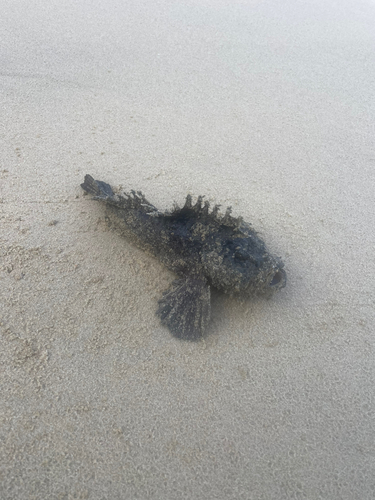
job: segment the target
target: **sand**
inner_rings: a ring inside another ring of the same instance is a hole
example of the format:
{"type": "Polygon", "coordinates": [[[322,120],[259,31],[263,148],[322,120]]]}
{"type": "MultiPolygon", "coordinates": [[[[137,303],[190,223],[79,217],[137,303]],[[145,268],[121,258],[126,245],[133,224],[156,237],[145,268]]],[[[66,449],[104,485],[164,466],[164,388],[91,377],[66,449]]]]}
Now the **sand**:
{"type": "Polygon", "coordinates": [[[0,3],[1,52],[0,249],[1,383],[0,496],[1,500],[50,499],[314,499],[367,500],[375,497],[374,420],[374,248],[375,4],[370,0],[319,1],[221,1],[113,0],[89,2],[20,0],[0,3]],[[84,195],[79,186],[86,172],[115,186],[140,190],[158,207],[165,210],[191,194],[234,209],[258,230],[273,253],[283,257],[288,275],[288,286],[270,300],[239,301],[214,292],[212,320],[206,339],[194,344],[174,339],[156,317],[157,300],[175,277],[154,258],[143,253],[106,225],[104,208],[84,195]]]}

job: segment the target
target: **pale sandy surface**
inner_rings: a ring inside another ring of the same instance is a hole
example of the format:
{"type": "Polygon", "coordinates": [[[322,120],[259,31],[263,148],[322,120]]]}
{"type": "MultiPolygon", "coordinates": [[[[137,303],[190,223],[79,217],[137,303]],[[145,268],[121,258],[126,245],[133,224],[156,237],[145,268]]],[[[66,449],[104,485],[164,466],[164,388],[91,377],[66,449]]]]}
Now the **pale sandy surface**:
{"type": "Polygon", "coordinates": [[[1,58],[1,94],[0,203],[1,222],[0,305],[1,311],[0,500],[19,499],[314,499],[367,500],[375,497],[374,336],[375,3],[369,0],[319,1],[225,1],[109,0],[98,2],[2,0],[0,4],[1,58]],[[289,279],[287,288],[270,301],[240,302],[218,294],[214,295],[212,324],[207,340],[193,344],[174,340],[156,317],[157,300],[174,277],[157,262],[105,227],[103,207],[83,196],[79,186],[85,173],[129,189],[140,189],[159,208],[169,208],[174,200],[182,202],[188,192],[229,206],[254,224],[275,254],[283,256],[289,279]]]}

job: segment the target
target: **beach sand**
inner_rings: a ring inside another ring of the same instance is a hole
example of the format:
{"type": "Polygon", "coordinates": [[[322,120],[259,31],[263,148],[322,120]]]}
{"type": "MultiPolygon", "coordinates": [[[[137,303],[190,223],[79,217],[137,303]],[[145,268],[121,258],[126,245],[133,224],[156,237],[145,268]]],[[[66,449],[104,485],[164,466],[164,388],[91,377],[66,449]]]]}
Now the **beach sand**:
{"type": "Polygon", "coordinates": [[[1,53],[0,244],[1,415],[0,446],[0,496],[1,500],[46,499],[224,499],[369,499],[375,496],[374,400],[375,96],[375,4],[370,1],[189,1],[152,0],[91,2],[20,0],[0,3],[1,53]],[[241,301],[213,292],[211,327],[205,340],[194,343],[175,340],[155,315],[158,299],[175,277],[154,258],[142,252],[106,224],[104,207],[83,194],[80,185],[86,173],[126,190],[140,190],[161,210],[183,202],[188,193],[228,207],[252,223],[273,253],[283,258],[288,276],[288,286],[270,300],[241,301]]]}

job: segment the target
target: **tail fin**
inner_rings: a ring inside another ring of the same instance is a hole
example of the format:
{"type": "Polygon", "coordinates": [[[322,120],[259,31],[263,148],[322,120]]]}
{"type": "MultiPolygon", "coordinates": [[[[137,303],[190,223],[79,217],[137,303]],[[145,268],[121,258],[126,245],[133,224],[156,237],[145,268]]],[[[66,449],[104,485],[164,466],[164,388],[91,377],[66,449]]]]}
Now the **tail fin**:
{"type": "Polygon", "coordinates": [[[105,198],[113,196],[114,194],[110,185],[101,181],[95,180],[91,175],[87,174],[85,177],[84,181],[81,185],[82,189],[88,193],[101,198],[105,198]]]}

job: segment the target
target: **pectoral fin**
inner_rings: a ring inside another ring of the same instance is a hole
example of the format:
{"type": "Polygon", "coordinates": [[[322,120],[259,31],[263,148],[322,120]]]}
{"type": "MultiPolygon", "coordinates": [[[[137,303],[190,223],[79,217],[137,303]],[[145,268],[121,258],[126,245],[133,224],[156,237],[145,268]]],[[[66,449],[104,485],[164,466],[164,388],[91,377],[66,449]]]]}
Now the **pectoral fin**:
{"type": "Polygon", "coordinates": [[[175,337],[187,340],[195,340],[202,337],[210,319],[210,287],[206,281],[195,277],[189,277],[185,279],[179,279],[173,282],[170,288],[164,293],[162,298],[159,302],[159,308],[157,313],[161,320],[162,324],[166,325],[175,337]]]}

